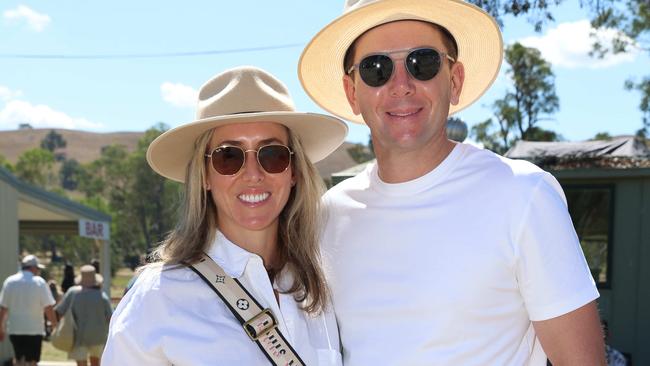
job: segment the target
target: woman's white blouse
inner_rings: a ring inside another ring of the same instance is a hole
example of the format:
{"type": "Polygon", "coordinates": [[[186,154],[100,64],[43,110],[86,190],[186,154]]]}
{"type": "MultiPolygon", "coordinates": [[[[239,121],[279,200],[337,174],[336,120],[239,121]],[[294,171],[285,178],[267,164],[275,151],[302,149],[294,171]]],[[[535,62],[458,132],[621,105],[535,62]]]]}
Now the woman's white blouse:
{"type": "MultiPolygon", "coordinates": [[[[111,319],[108,340],[102,358],[102,365],[269,365],[269,361],[258,347],[246,334],[240,324],[219,297],[193,272],[186,268],[149,268],[140,275],[135,284],[121,301],[111,319]]],[[[307,365],[341,365],[341,358],[337,326],[331,308],[317,316],[312,316],[301,310],[290,294],[279,294],[279,308],[271,284],[260,257],[247,251],[232,243],[218,232],[207,254],[231,276],[238,279],[263,307],[270,308],[277,320],[279,329],[307,365]]],[[[277,289],[291,280],[287,273],[281,273],[273,286],[277,289]]]]}

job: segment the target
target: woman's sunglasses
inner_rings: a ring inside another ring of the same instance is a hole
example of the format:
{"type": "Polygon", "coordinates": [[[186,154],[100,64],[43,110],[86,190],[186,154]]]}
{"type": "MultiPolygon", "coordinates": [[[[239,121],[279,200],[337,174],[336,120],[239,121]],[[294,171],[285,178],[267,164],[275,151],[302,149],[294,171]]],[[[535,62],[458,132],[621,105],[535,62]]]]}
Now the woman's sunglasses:
{"type": "Polygon", "coordinates": [[[399,50],[383,53],[372,54],[365,57],[359,63],[352,66],[346,71],[349,76],[356,68],[362,80],[370,87],[380,87],[388,82],[394,70],[394,62],[390,55],[408,52],[404,60],[405,66],[411,76],[420,81],[426,81],[435,77],[438,73],[442,64],[442,57],[448,58],[451,62],[455,62],[455,59],[445,53],[432,48],[425,48],[399,50]]]}
{"type": "Polygon", "coordinates": [[[288,146],[281,145],[266,145],[254,150],[245,150],[236,146],[220,146],[216,148],[209,154],[204,155],[210,158],[213,167],[219,174],[231,176],[237,174],[244,166],[247,152],[255,152],[258,163],[264,171],[270,174],[276,174],[284,172],[289,167],[293,153],[288,146]]]}

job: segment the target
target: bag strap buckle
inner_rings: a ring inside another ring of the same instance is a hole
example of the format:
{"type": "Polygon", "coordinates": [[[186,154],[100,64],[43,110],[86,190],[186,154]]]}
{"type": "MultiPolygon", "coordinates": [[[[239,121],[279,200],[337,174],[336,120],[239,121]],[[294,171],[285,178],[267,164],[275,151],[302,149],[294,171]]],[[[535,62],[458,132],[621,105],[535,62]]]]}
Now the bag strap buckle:
{"type": "Polygon", "coordinates": [[[277,323],[270,309],[266,308],[256,315],[247,321],[243,323],[243,327],[245,331],[251,339],[251,340],[256,341],[263,335],[275,328],[277,328],[277,323]]]}

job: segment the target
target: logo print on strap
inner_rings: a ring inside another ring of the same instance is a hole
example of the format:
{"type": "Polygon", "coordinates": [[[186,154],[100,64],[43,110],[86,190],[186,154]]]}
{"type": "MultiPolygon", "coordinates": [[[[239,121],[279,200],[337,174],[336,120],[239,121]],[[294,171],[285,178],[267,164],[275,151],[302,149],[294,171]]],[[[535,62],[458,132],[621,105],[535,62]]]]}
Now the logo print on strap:
{"type": "Polygon", "coordinates": [[[216,275],[216,279],[215,282],[218,283],[225,283],[225,276],[216,275]]]}
{"type": "Polygon", "coordinates": [[[237,302],[237,307],[242,310],[247,310],[249,307],[249,303],[247,300],[243,299],[238,299],[237,302]]]}

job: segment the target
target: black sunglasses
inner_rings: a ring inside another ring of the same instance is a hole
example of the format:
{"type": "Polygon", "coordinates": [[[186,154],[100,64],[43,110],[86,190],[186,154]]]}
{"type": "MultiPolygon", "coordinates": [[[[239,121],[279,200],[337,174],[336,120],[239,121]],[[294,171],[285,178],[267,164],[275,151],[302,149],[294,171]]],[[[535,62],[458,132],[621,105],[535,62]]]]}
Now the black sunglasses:
{"type": "Polygon", "coordinates": [[[247,152],[255,152],[257,161],[264,171],[270,174],[276,174],[284,172],[289,167],[293,153],[289,147],[282,145],[266,145],[254,150],[244,150],[243,148],[235,146],[220,146],[216,148],[209,154],[204,155],[210,158],[213,167],[219,174],[231,176],[237,174],[244,166],[247,152]]]}
{"type": "Polygon", "coordinates": [[[426,81],[435,77],[438,73],[442,64],[443,56],[452,62],[456,62],[454,58],[445,53],[429,47],[420,48],[399,50],[383,53],[377,53],[366,56],[359,63],[352,66],[346,71],[349,76],[356,68],[362,80],[370,87],[380,87],[388,82],[394,70],[394,62],[390,55],[407,52],[404,62],[407,70],[411,76],[420,81],[426,81]]]}

